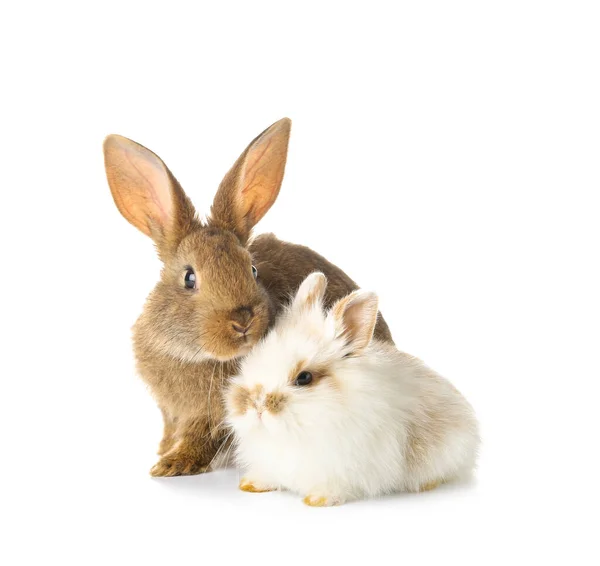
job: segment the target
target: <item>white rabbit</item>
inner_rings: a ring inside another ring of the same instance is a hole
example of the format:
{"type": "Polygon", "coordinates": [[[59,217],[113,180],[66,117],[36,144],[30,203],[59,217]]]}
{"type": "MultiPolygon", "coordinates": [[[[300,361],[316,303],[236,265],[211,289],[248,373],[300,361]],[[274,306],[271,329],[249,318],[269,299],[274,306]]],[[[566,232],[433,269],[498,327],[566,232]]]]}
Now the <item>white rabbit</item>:
{"type": "Polygon", "coordinates": [[[373,338],[373,331],[377,320],[378,302],[376,295],[358,290],[341,299],[326,313],[323,309],[323,298],[327,282],[323,273],[313,273],[305,279],[287,310],[281,315],[273,329],[242,362],[240,374],[233,379],[226,395],[228,422],[234,432],[238,463],[246,473],[239,484],[242,490],[256,492],[284,489],[299,493],[310,506],[328,506],[359,498],[372,497],[398,491],[422,491],[472,472],[479,442],[477,422],[472,407],[452,385],[417,359],[373,338]]]}

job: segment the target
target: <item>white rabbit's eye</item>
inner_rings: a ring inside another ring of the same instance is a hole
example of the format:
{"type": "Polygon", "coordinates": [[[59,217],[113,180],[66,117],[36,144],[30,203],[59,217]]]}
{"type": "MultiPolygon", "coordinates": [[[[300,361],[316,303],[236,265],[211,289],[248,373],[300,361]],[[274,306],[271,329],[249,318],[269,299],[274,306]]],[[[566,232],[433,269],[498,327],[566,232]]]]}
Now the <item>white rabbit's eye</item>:
{"type": "Polygon", "coordinates": [[[311,383],[313,377],[311,373],[307,371],[302,371],[304,372],[299,373],[294,383],[298,386],[305,386],[311,383]]]}
{"type": "Polygon", "coordinates": [[[258,275],[258,271],[256,267],[253,264],[252,266],[252,272],[254,279],[257,279],[258,275]]]}
{"type": "Polygon", "coordinates": [[[196,276],[194,270],[191,268],[187,268],[186,271],[184,278],[184,283],[186,288],[191,289],[195,289],[196,287],[196,276]]]}

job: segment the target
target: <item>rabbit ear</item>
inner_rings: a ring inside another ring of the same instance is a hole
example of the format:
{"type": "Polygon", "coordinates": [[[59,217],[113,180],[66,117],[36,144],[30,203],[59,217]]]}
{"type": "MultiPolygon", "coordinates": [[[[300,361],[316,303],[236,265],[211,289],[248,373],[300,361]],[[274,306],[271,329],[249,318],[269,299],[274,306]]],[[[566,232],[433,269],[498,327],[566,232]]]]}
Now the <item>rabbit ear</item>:
{"type": "Polygon", "coordinates": [[[378,298],[375,293],[357,290],[336,302],[328,315],[333,319],[337,335],[344,338],[356,353],[368,346],[372,338],[377,319],[378,309],[378,298]]]}
{"type": "Polygon", "coordinates": [[[150,150],[127,138],[116,135],[109,135],[105,140],[103,146],[107,178],[114,201],[121,214],[133,225],[156,242],[160,252],[165,253],[169,247],[177,244],[193,224],[195,213],[193,206],[176,180],[162,160],[150,150]]]}
{"type": "Polygon", "coordinates": [[[300,286],[293,301],[292,306],[293,310],[308,308],[321,304],[324,296],[327,284],[327,280],[324,274],[320,272],[314,272],[306,277],[300,286]]]}
{"type": "Polygon", "coordinates": [[[223,179],[212,205],[210,223],[233,232],[237,235],[241,242],[245,244],[249,237],[252,229],[271,207],[277,198],[284,174],[291,123],[290,118],[283,118],[271,126],[252,141],[223,179]]]}

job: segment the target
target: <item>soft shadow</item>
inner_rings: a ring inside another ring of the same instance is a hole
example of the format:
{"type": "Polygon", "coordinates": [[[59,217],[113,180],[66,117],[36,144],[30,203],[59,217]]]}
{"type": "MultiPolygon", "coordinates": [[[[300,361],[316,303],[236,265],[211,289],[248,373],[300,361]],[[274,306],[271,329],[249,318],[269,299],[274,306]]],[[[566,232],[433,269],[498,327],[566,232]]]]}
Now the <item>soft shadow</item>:
{"type": "MultiPolygon", "coordinates": [[[[249,494],[243,493],[238,490],[240,471],[232,467],[194,476],[182,476],[166,478],[149,478],[152,482],[158,485],[163,489],[175,495],[181,495],[191,499],[195,498],[202,499],[208,497],[220,499],[224,501],[232,502],[232,498],[243,497],[235,502],[242,506],[248,503],[255,503],[259,498],[270,501],[271,506],[276,500],[284,506],[294,498],[301,502],[300,496],[286,491],[275,492],[268,494],[249,494]]],[[[432,502],[432,499],[440,499],[445,498],[451,501],[454,497],[467,496],[473,493],[477,483],[476,477],[471,477],[446,483],[430,491],[415,493],[401,492],[366,500],[350,501],[339,507],[332,507],[331,509],[345,508],[350,505],[354,508],[367,504],[371,506],[375,504],[389,505],[394,503],[415,505],[421,503],[432,502]]]]}
{"type": "Polygon", "coordinates": [[[464,495],[466,496],[474,492],[477,482],[476,477],[466,477],[468,478],[457,479],[443,484],[432,490],[418,493],[410,492],[398,492],[374,498],[348,502],[344,506],[348,505],[357,506],[368,504],[371,506],[375,503],[386,505],[392,504],[395,500],[404,504],[410,503],[411,505],[420,503],[431,502],[432,499],[437,499],[446,498],[451,499],[458,496],[464,495]]]}
{"type": "Polygon", "coordinates": [[[190,476],[180,476],[164,478],[150,478],[151,481],[161,486],[161,488],[172,492],[182,494],[204,498],[208,495],[220,497],[230,497],[232,493],[236,491],[239,483],[239,470],[233,469],[222,469],[202,474],[190,476]]]}

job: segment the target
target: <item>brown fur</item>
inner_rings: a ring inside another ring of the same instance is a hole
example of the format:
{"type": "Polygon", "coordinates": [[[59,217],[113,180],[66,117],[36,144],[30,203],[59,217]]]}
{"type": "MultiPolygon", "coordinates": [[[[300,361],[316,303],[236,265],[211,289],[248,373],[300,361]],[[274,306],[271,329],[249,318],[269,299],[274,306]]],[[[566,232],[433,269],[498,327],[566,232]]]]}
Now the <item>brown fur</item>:
{"type": "Polygon", "coordinates": [[[163,437],[161,441],[159,446],[158,455],[161,456],[170,450],[173,446],[175,442],[175,434],[177,427],[177,419],[168,415],[162,408],[161,410],[163,417],[164,428],[163,431],[163,437]]]}
{"type": "Polygon", "coordinates": [[[244,386],[236,385],[232,388],[230,397],[229,397],[233,414],[240,416],[245,414],[251,403],[251,396],[249,391],[244,386]]]}
{"type": "MultiPolygon", "coordinates": [[[[344,272],[314,251],[307,247],[278,240],[274,234],[261,234],[250,245],[250,250],[253,255],[262,282],[276,306],[280,307],[288,302],[290,297],[294,295],[303,280],[311,273],[317,271],[324,273],[327,279],[327,285],[324,302],[325,308],[329,308],[337,301],[352,291],[358,289],[358,285],[344,272]]],[[[393,343],[391,333],[384,319],[380,316],[377,321],[374,337],[380,340],[393,343]]]]}
{"type": "Polygon", "coordinates": [[[266,395],[265,404],[265,409],[274,415],[281,412],[286,402],[287,398],[283,393],[279,392],[273,392],[266,395]]]}
{"type": "MultiPolygon", "coordinates": [[[[257,385],[250,390],[241,385],[234,385],[230,393],[227,397],[227,403],[232,414],[239,416],[244,415],[251,406],[256,406],[259,401],[263,396],[264,390],[261,385],[257,385]]],[[[287,398],[285,394],[280,392],[271,392],[266,394],[260,402],[262,407],[272,414],[277,414],[282,410],[286,402],[287,398]]]]}
{"type": "MultiPolygon", "coordinates": [[[[321,270],[329,279],[324,303],[330,305],[358,287],[345,273],[309,248],[280,241],[273,234],[265,234],[248,243],[252,229],[276,199],[284,172],[291,121],[283,119],[266,130],[249,145],[223,180],[216,195],[208,222],[201,223],[184,191],[160,158],[142,146],[119,136],[108,136],[104,145],[107,176],[116,205],[126,219],[154,240],[164,265],[159,282],[148,298],[142,314],[134,326],[134,350],[140,375],[149,386],[164,416],[164,436],[159,448],[160,460],[151,470],[153,476],[166,476],[200,473],[209,469],[217,453],[226,449],[222,392],[229,379],[237,370],[236,358],[247,353],[266,331],[279,311],[309,273],[321,270]],[[194,268],[198,288],[188,290],[183,283],[187,267],[194,268]],[[243,335],[235,328],[249,324],[249,330],[243,335]],[[258,282],[252,275],[252,263],[258,268],[258,282]]],[[[392,342],[388,327],[380,316],[374,333],[377,338],[392,342]]],[[[276,409],[281,406],[282,399],[271,399],[270,404],[276,409]]],[[[240,408],[245,402],[240,395],[240,408]]]]}

